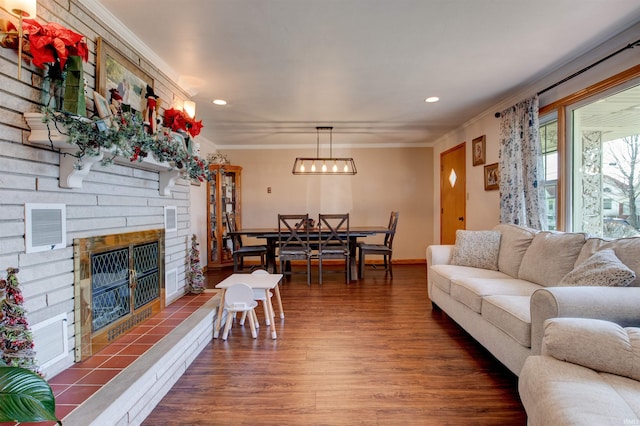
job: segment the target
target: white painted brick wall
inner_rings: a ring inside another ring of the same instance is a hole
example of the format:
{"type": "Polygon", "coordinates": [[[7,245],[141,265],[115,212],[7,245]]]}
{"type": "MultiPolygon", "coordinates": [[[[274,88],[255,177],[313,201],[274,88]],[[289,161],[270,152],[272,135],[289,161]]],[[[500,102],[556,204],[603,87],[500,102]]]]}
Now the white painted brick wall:
{"type": "MultiPolygon", "coordinates": [[[[164,227],[163,208],[166,204],[178,206],[178,231],[166,234],[166,268],[178,268],[179,288],[184,288],[185,266],[187,262],[187,244],[190,240],[190,186],[188,181],[179,179],[170,196],[159,195],[159,173],[121,165],[95,166],[85,179],[81,189],[64,189],[59,187],[59,155],[45,148],[26,144],[29,130],[22,113],[39,111],[41,71],[29,64],[24,64],[21,81],[17,81],[17,53],[9,49],[0,49],[0,86],[4,90],[0,100],[0,275],[9,267],[20,267],[18,277],[24,293],[29,322],[33,325],[64,312],[69,319],[68,324],[70,347],[69,356],[44,372],[49,378],[72,364],[74,348],[73,281],[73,238],[137,231],[164,227]],[[25,254],[24,203],[61,203],[67,206],[67,235],[68,247],[57,251],[25,254]]],[[[170,106],[171,100],[182,101],[188,96],[143,58],[139,58],[120,38],[90,13],[76,0],[64,1],[38,0],[38,20],[57,22],[85,35],[91,51],[89,62],[83,65],[90,92],[95,88],[95,39],[100,35],[135,62],[139,62],[155,81],[154,89],[162,99],[169,100],[164,106],[170,106]]],[[[0,9],[0,18],[12,18],[0,9]]],[[[87,97],[87,105],[91,110],[93,102],[87,97]]]]}

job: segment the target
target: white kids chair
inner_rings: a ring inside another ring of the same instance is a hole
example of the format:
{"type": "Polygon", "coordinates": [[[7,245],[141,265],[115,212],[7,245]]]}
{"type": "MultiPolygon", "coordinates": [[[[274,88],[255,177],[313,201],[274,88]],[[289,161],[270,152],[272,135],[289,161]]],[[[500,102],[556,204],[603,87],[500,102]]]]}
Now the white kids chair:
{"type": "Polygon", "coordinates": [[[236,313],[241,312],[245,315],[248,314],[251,332],[253,339],[257,338],[256,326],[257,320],[254,308],[259,304],[254,299],[254,294],[253,290],[248,284],[239,283],[231,286],[226,289],[224,297],[224,306],[227,311],[227,319],[223,333],[222,339],[226,340],[234,318],[236,313]]]}

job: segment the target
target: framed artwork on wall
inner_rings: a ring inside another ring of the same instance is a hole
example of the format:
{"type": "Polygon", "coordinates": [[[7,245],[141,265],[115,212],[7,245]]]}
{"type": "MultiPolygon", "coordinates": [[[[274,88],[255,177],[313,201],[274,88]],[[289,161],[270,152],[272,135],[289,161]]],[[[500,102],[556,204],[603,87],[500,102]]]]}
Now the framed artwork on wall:
{"type": "Polygon", "coordinates": [[[484,190],[499,190],[499,174],[498,163],[494,163],[489,165],[484,166],[484,190]]]}
{"type": "Polygon", "coordinates": [[[473,166],[485,164],[486,160],[485,161],[486,151],[486,137],[487,136],[483,135],[479,137],[472,140],[472,146],[473,166]]]}
{"type": "Polygon", "coordinates": [[[142,112],[145,108],[147,103],[145,95],[147,94],[147,86],[153,89],[154,85],[154,81],[149,74],[144,71],[137,65],[123,55],[101,37],[97,38],[97,66],[96,75],[98,92],[111,102],[112,95],[115,90],[121,99],[121,106],[123,111],[127,111],[142,112]]]}

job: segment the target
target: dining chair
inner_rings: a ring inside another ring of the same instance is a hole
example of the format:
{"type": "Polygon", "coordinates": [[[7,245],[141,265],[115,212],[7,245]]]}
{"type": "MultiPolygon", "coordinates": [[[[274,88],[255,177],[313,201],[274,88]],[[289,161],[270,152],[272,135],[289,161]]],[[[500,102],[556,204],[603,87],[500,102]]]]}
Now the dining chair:
{"type": "Polygon", "coordinates": [[[320,238],[318,254],[319,264],[319,284],[322,284],[323,270],[323,259],[345,259],[345,277],[346,283],[350,283],[350,263],[349,232],[350,228],[349,223],[349,213],[345,214],[319,214],[319,222],[320,238]]]}
{"type": "MultiPolygon", "coordinates": [[[[244,257],[260,257],[260,268],[266,268],[266,263],[267,247],[263,245],[243,245],[242,239],[240,235],[232,234],[233,250],[234,272],[241,272],[244,268],[244,257]]],[[[233,233],[237,231],[237,225],[235,215],[229,213],[225,213],[228,230],[233,233]]]]}
{"type": "MultiPolygon", "coordinates": [[[[266,292],[262,289],[253,289],[254,297],[255,302],[262,302],[263,309],[265,318],[265,323],[267,326],[271,325],[271,320],[275,315],[273,311],[269,316],[270,309],[269,308],[271,302],[267,298],[271,299],[273,295],[270,291],[266,292]]],[[[255,275],[267,275],[270,273],[263,269],[256,269],[250,274],[255,275]]],[[[240,325],[244,325],[246,317],[246,311],[242,316],[240,321],[240,325]]],[[[256,328],[259,328],[259,322],[256,322],[256,328]]]]}
{"type": "MultiPolygon", "coordinates": [[[[386,275],[387,271],[392,279],[393,278],[392,265],[392,249],[394,237],[396,232],[399,215],[399,212],[392,211],[390,216],[387,233],[385,233],[384,242],[381,244],[369,244],[365,242],[358,243],[359,257],[359,261],[358,270],[360,279],[364,278],[365,258],[368,255],[374,255],[383,256],[383,264],[386,275]]],[[[376,268],[376,264],[370,264],[374,269],[376,268]]]]}
{"type": "Polygon", "coordinates": [[[256,326],[257,318],[254,308],[259,304],[254,300],[254,294],[253,290],[249,285],[242,283],[238,283],[227,288],[224,295],[224,307],[227,312],[227,317],[225,327],[223,332],[222,339],[226,340],[234,318],[237,313],[246,313],[249,318],[249,321],[252,337],[257,338],[256,326]]]}
{"type": "Polygon", "coordinates": [[[291,276],[292,273],[290,265],[290,260],[305,260],[307,269],[307,284],[311,285],[311,259],[313,254],[310,242],[310,230],[308,226],[308,214],[296,214],[286,215],[278,214],[278,254],[280,266],[280,273],[286,276],[291,276]],[[289,268],[285,268],[285,264],[289,264],[289,268]]]}

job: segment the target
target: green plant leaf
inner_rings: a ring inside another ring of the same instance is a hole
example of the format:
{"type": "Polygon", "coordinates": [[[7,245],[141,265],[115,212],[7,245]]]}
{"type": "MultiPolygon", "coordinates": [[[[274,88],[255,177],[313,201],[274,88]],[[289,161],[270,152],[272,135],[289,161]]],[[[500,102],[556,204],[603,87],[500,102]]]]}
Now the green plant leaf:
{"type": "Polygon", "coordinates": [[[0,367],[0,422],[13,421],[19,422],[54,421],[61,423],[55,415],[55,399],[50,386],[41,376],[27,369],[16,367],[0,367]]]}

